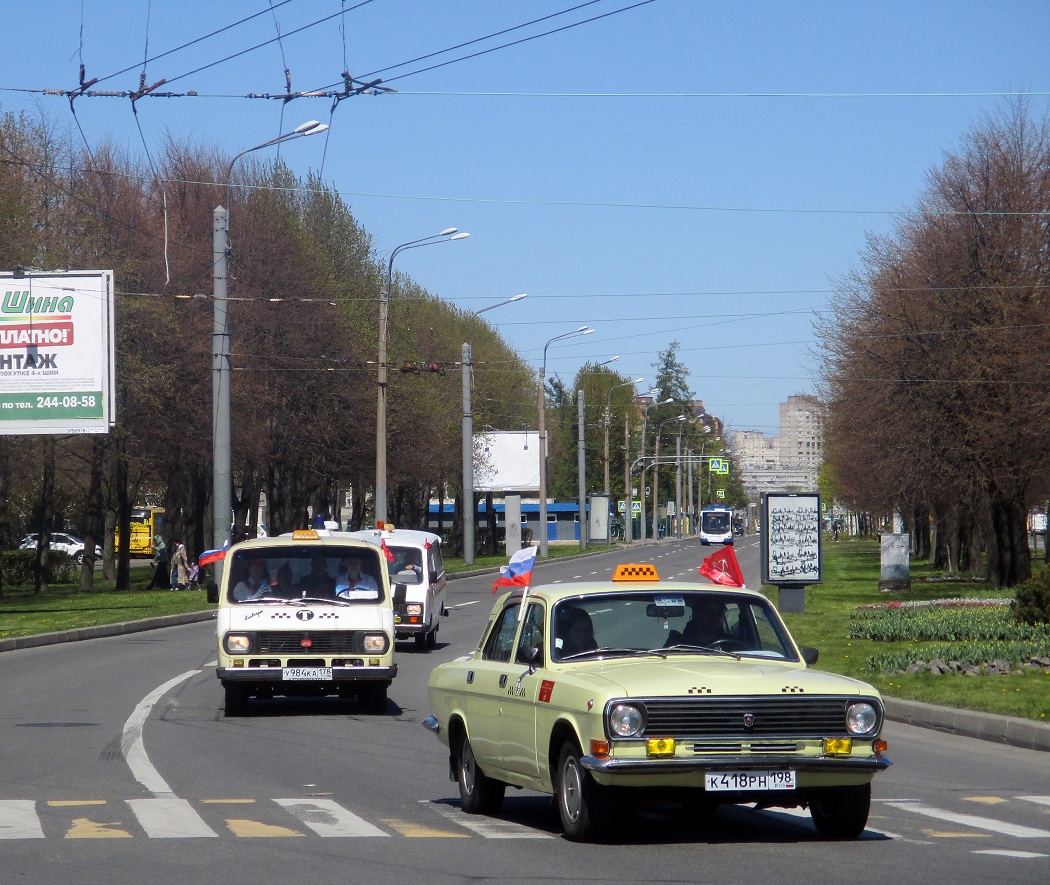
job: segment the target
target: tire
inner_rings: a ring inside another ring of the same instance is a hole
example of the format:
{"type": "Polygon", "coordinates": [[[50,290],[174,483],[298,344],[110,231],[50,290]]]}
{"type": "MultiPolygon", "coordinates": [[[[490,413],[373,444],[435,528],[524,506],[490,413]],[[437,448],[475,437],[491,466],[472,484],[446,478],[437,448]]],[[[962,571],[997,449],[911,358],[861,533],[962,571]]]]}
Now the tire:
{"type": "Polygon", "coordinates": [[[595,782],[580,763],[581,753],[575,742],[567,742],[562,746],[557,767],[556,801],[560,819],[565,836],[572,841],[596,841],[603,833],[607,825],[609,814],[607,792],[595,782]]]}
{"type": "Polygon", "coordinates": [[[464,735],[457,756],[457,781],[463,810],[469,814],[481,814],[490,815],[498,813],[503,803],[506,785],[486,776],[476,761],[468,738],[464,735]]]}
{"type": "Polygon", "coordinates": [[[871,785],[868,783],[861,786],[840,787],[811,791],[809,798],[809,804],[811,816],[819,834],[825,839],[845,840],[858,838],[864,831],[869,814],[871,793],[871,785]]]}
{"type": "Polygon", "coordinates": [[[223,684],[225,695],[225,717],[237,717],[244,716],[247,711],[247,702],[249,695],[246,687],[238,684],[225,683],[223,684]]]}
{"type": "Polygon", "coordinates": [[[357,691],[358,701],[368,712],[376,714],[385,713],[387,704],[387,684],[379,682],[361,684],[357,691]]]}
{"type": "Polygon", "coordinates": [[[417,650],[425,650],[427,646],[427,635],[425,632],[422,632],[414,634],[414,642],[417,650]]]}
{"type": "Polygon", "coordinates": [[[440,627],[436,626],[426,634],[426,647],[429,649],[433,649],[436,645],[438,628],[440,627]]]}
{"type": "Polygon", "coordinates": [[[75,554],[73,558],[75,563],[78,567],[82,565],[84,558],[84,551],[80,551],[75,554]]]}

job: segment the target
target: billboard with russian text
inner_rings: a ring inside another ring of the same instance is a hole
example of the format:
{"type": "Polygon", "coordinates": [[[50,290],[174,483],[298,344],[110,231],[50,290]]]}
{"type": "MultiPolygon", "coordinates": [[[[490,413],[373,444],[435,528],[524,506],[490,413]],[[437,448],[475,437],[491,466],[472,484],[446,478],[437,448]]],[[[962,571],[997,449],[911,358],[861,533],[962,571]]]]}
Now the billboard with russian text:
{"type": "Polygon", "coordinates": [[[114,397],[115,376],[114,355],[114,296],[112,271],[75,271],[44,273],[26,272],[20,274],[0,273],[0,435],[107,433],[115,420],[114,397]]]}

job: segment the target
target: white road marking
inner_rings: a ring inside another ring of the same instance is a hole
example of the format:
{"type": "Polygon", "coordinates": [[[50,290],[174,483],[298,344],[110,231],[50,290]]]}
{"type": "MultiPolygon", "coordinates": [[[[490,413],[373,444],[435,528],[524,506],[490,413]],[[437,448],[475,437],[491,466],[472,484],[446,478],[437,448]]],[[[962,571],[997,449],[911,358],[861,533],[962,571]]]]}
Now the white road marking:
{"type": "Polygon", "coordinates": [[[1023,859],[1032,859],[1049,857],[1045,854],[1021,851],[999,850],[976,850],[971,853],[977,854],[1002,856],[1023,859]]]}
{"type": "MultiPolygon", "coordinates": [[[[470,815],[457,808],[434,802],[430,802],[432,808],[451,822],[487,839],[539,839],[554,838],[551,834],[540,831],[509,821],[478,815],[470,815]]],[[[426,802],[430,800],[420,800],[426,802]]]]}
{"type": "Polygon", "coordinates": [[[44,834],[36,813],[34,800],[0,800],[0,839],[11,839],[44,838],[44,834]]]}
{"type": "Polygon", "coordinates": [[[317,798],[287,798],[273,800],[321,837],[369,837],[390,835],[350,812],[332,800],[317,798]]]}
{"type": "Polygon", "coordinates": [[[147,835],[153,838],[186,838],[217,837],[216,833],[209,827],[186,800],[180,799],[172,795],[153,798],[126,800],[147,835]]]}
{"type": "Polygon", "coordinates": [[[1050,806],[1050,796],[1018,796],[1019,799],[1035,803],[1041,805],[1050,806]]]}
{"type": "Polygon", "coordinates": [[[889,802],[885,804],[897,809],[926,815],[940,820],[1020,838],[1050,838],[1050,831],[1026,826],[1011,824],[993,819],[971,815],[955,813],[944,809],[932,808],[918,802],[889,802]]]}
{"type": "Polygon", "coordinates": [[[461,608],[478,604],[478,601],[469,601],[453,605],[447,608],[456,609],[461,608]]]}
{"type": "Polygon", "coordinates": [[[201,672],[200,670],[191,670],[166,682],[143,699],[126,722],[122,733],[121,748],[126,761],[135,779],[154,795],[173,795],[172,791],[149,760],[144,748],[142,730],[146,719],[153,705],[169,690],[184,681],[201,672]]]}

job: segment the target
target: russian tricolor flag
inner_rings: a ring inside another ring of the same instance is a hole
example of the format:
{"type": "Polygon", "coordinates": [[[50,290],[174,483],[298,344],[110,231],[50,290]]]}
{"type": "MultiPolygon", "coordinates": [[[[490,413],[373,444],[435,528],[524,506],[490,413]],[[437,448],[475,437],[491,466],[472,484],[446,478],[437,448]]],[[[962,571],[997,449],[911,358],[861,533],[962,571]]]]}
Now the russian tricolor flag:
{"type": "Polygon", "coordinates": [[[493,585],[493,593],[497,592],[500,587],[528,587],[530,584],[537,552],[537,547],[526,547],[511,556],[508,565],[500,567],[500,574],[493,585]]]}
{"type": "Polygon", "coordinates": [[[198,560],[198,566],[202,568],[205,566],[215,562],[224,560],[229,549],[229,541],[227,540],[221,549],[208,550],[201,554],[198,560]]]}

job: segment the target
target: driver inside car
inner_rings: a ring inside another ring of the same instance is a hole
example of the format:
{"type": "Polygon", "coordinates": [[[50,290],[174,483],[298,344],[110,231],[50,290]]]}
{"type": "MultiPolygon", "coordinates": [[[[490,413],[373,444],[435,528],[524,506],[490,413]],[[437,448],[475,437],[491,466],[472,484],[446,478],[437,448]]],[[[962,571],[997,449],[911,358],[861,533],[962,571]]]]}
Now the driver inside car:
{"type": "Polygon", "coordinates": [[[692,610],[692,617],[683,629],[682,641],[688,644],[702,646],[710,646],[720,641],[732,638],[725,629],[725,611],[723,605],[713,601],[703,600],[696,603],[692,610]]]}

